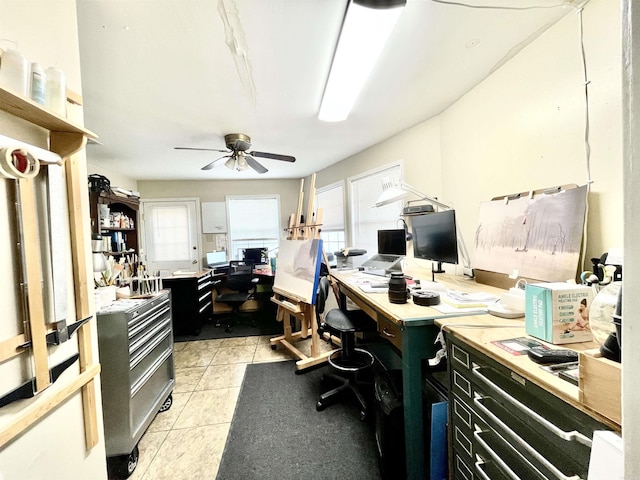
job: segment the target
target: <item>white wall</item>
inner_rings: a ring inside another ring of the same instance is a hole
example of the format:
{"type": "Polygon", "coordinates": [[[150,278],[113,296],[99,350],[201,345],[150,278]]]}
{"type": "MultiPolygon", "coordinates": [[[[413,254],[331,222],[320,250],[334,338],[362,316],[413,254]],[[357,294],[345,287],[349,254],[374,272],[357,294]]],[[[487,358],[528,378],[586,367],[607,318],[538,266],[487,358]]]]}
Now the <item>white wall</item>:
{"type": "MultiPolygon", "coordinates": [[[[129,190],[138,191],[138,184],[137,180],[132,178],[121,172],[107,169],[100,165],[97,165],[88,161],[87,164],[87,170],[89,174],[97,174],[105,176],[109,179],[111,187],[120,187],[129,190]]],[[[98,146],[87,146],[88,151],[87,153],[90,157],[92,148],[101,148],[98,146]]]]}
{"type": "MultiPolygon", "coordinates": [[[[80,393],[75,394],[0,450],[0,478],[7,480],[53,479],[78,480],[106,478],[105,450],[102,429],[101,396],[97,391],[97,413],[99,421],[99,443],[88,452],[85,446],[82,403],[80,393]]],[[[41,63],[45,68],[54,64],[65,71],[69,88],[80,94],[81,84],[76,19],[75,0],[12,1],[0,0],[0,38],[16,40],[20,51],[31,61],[41,63]]],[[[18,258],[15,247],[15,237],[11,233],[15,220],[15,208],[12,199],[13,180],[0,180],[0,229],[3,239],[0,245],[0,267],[3,272],[13,272],[14,276],[4,275],[0,277],[3,314],[0,318],[0,341],[10,338],[23,330],[19,302],[18,258]]],[[[41,130],[0,111],[0,133],[46,148],[46,134],[41,130]]],[[[32,373],[26,354],[20,357],[0,364],[0,390],[3,395],[32,373]]],[[[0,428],[4,428],[16,419],[26,404],[43,401],[50,392],[46,389],[37,400],[26,400],[8,405],[0,409],[0,428]]],[[[49,349],[50,360],[53,365],[78,350],[74,336],[74,340],[49,349]]],[[[75,317],[72,276],[68,278],[68,322],[75,317]]],[[[79,370],[76,363],[57,380],[62,383],[79,370]]],[[[70,244],[67,266],[71,272],[70,244]]],[[[97,341],[94,337],[95,358],[97,362],[97,341]]],[[[88,233],[89,224],[87,219],[86,228],[88,233]]],[[[48,281],[45,277],[45,288],[48,281]]]]}
{"type": "MultiPolygon", "coordinates": [[[[580,51],[578,14],[569,14],[441,115],[441,141],[444,196],[456,202],[466,239],[473,238],[479,202],[501,195],[571,183],[583,185],[588,181],[584,146],[585,110],[584,85],[580,51]]],[[[589,83],[589,103],[592,189],[589,198],[586,267],[591,267],[590,259],[622,244],[622,190],[621,48],[618,4],[610,0],[592,0],[584,10],[584,40],[589,83]]]]}
{"type": "MultiPolygon", "coordinates": [[[[300,185],[300,180],[288,179],[288,180],[230,180],[208,181],[203,180],[191,181],[137,181],[138,189],[143,199],[173,198],[196,197],[202,202],[225,202],[225,195],[255,195],[276,194],[280,195],[281,225],[283,229],[288,223],[289,214],[296,212],[298,201],[300,185]]],[[[212,251],[216,246],[216,234],[202,234],[201,243],[203,252],[212,251]]],[[[305,206],[308,199],[305,193],[305,206]]],[[[309,183],[305,179],[305,184],[309,183]]]]}

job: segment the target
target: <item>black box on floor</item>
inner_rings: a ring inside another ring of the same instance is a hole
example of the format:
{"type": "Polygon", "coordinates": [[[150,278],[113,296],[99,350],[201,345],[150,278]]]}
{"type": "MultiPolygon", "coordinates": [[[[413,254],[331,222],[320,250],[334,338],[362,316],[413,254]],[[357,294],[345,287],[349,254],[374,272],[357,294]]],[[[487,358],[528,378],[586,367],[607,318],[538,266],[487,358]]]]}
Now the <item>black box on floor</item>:
{"type": "Polygon", "coordinates": [[[375,410],[375,432],[380,471],[383,479],[393,479],[406,478],[405,444],[404,433],[404,414],[402,394],[402,370],[388,370],[376,373],[374,380],[375,410]]]}

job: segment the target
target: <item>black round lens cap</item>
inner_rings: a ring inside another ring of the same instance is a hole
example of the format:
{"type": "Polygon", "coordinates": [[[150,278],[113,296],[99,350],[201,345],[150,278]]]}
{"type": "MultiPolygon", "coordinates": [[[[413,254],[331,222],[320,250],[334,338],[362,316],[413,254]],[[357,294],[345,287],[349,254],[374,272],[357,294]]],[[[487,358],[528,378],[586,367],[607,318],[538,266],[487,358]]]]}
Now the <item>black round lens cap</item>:
{"type": "Polygon", "coordinates": [[[440,294],[436,292],[422,291],[412,291],[413,302],[418,305],[425,306],[429,306],[438,305],[440,302],[440,294]]]}

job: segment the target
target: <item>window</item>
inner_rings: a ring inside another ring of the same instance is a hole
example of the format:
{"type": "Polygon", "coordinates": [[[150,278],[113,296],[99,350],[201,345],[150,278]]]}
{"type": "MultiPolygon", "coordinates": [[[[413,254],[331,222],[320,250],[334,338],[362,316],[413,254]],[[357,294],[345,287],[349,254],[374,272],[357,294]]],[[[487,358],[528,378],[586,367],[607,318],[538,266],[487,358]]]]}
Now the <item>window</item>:
{"type": "Polygon", "coordinates": [[[392,182],[401,178],[401,164],[399,162],[363,174],[349,179],[350,190],[351,230],[352,241],[351,246],[366,249],[369,257],[377,252],[377,230],[398,228],[397,224],[402,211],[402,200],[377,208],[373,206],[382,192],[382,179],[387,176],[392,182]]]}
{"type": "Polygon", "coordinates": [[[323,250],[328,253],[333,253],[346,247],[345,233],[344,206],[344,182],[340,182],[317,189],[316,193],[315,202],[316,209],[321,208],[323,212],[321,232],[320,235],[323,241],[323,250]]]}
{"type": "Polygon", "coordinates": [[[243,259],[242,251],[246,248],[266,247],[270,250],[278,247],[281,230],[280,225],[279,195],[269,195],[267,196],[227,196],[226,200],[228,212],[230,249],[229,259],[243,259]]]}

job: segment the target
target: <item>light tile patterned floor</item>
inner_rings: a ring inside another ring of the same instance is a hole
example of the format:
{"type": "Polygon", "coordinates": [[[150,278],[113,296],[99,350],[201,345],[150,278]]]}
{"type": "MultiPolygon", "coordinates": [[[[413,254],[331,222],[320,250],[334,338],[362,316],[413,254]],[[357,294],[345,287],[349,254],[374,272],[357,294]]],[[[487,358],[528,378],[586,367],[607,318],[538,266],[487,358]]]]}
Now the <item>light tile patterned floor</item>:
{"type": "MultiPolygon", "coordinates": [[[[175,343],[174,356],[176,372],[176,384],[173,391],[173,405],[168,411],[158,414],[139,443],[139,463],[130,480],[215,480],[247,364],[290,360],[295,358],[280,345],[275,351],[270,347],[270,336],[262,336],[175,343]]],[[[310,338],[296,343],[296,348],[309,355],[310,338]]],[[[322,352],[331,349],[325,342],[321,342],[322,352]]]]}

